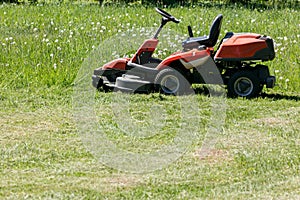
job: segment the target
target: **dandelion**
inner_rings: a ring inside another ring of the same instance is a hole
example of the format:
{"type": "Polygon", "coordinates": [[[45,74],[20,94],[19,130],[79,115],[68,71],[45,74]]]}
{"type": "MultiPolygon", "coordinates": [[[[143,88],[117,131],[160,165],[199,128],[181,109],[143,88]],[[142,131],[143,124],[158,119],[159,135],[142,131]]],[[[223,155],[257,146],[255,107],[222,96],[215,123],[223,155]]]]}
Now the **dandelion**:
{"type": "Polygon", "coordinates": [[[62,48],[58,46],[57,49],[59,51],[61,51],[62,48]]]}
{"type": "Polygon", "coordinates": [[[290,81],[288,78],[285,80],[286,83],[290,81]]]}
{"type": "Polygon", "coordinates": [[[279,80],[283,80],[283,77],[281,76],[280,75],[279,80]]]}
{"type": "Polygon", "coordinates": [[[283,47],[279,49],[281,50],[279,51],[283,51],[287,48],[283,47]]]}
{"type": "Polygon", "coordinates": [[[58,39],[57,39],[53,42],[57,43],[58,41],[58,39]]]}
{"type": "Polygon", "coordinates": [[[50,57],[53,58],[54,56],[53,52],[52,54],[51,52],[50,57]]]}
{"type": "Polygon", "coordinates": [[[54,63],[53,68],[56,69],[57,69],[57,65],[58,64],[54,63]]]}

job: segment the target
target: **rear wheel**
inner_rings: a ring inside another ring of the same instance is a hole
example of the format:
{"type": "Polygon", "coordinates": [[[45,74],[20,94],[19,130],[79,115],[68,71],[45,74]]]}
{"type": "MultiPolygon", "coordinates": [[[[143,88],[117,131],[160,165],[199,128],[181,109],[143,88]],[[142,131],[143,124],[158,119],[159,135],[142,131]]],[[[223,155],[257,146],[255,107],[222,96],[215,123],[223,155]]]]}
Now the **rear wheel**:
{"type": "Polygon", "coordinates": [[[179,72],[174,69],[170,68],[166,68],[166,69],[161,70],[157,75],[154,82],[159,92],[160,92],[167,95],[177,95],[190,94],[192,91],[191,86],[187,79],[179,72]]]}
{"type": "Polygon", "coordinates": [[[228,82],[228,96],[233,97],[241,97],[252,98],[257,96],[261,91],[263,87],[255,73],[251,72],[253,71],[239,71],[234,74],[230,78],[228,82]]]}

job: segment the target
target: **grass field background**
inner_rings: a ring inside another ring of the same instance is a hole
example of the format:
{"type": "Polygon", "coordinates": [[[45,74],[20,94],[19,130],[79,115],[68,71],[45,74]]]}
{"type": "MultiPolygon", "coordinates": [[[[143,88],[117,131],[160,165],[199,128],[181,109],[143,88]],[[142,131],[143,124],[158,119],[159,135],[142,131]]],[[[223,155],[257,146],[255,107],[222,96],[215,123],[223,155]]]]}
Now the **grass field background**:
{"type": "MultiPolygon", "coordinates": [[[[266,63],[277,78],[277,86],[273,89],[264,89],[265,94],[256,99],[226,99],[226,117],[225,122],[214,149],[208,157],[200,158],[198,153],[203,140],[195,141],[184,156],[168,167],[158,171],[144,174],[125,173],[102,165],[84,146],[78,133],[73,116],[72,100],[74,80],[85,58],[102,42],[119,33],[144,27],[156,27],[161,17],[155,13],[154,8],[134,7],[102,7],[86,4],[68,4],[64,5],[0,5],[0,161],[0,198],[11,199],[41,198],[54,199],[123,199],[196,199],[200,198],[219,199],[300,199],[300,150],[300,116],[300,68],[299,53],[300,31],[300,11],[291,9],[268,10],[222,7],[218,8],[190,7],[166,9],[171,13],[183,21],[179,24],[168,24],[169,28],[187,37],[187,25],[191,24],[196,35],[207,34],[211,22],[218,13],[225,15],[220,38],[228,31],[239,32],[252,32],[270,35],[276,42],[276,59],[266,63]]],[[[134,95],[131,100],[136,108],[144,108],[158,101],[163,107],[176,103],[176,98],[151,94],[149,95],[134,95]]],[[[201,110],[202,128],[206,130],[211,116],[210,98],[199,93],[196,98],[201,110]]],[[[99,115],[108,126],[113,124],[111,113],[104,111],[109,105],[106,100],[112,98],[113,94],[100,92],[96,95],[98,105],[104,107],[99,115]]],[[[171,119],[170,126],[164,130],[166,135],[154,137],[149,141],[142,141],[142,147],[170,140],[173,131],[171,119]]],[[[134,142],[130,147],[130,140],[111,132],[110,138],[118,142],[124,140],[128,146],[123,148],[140,150],[134,142]]],[[[169,53],[167,49],[156,53],[162,57],[169,53]]],[[[170,110],[169,115],[177,116],[177,110],[170,110]]]]}

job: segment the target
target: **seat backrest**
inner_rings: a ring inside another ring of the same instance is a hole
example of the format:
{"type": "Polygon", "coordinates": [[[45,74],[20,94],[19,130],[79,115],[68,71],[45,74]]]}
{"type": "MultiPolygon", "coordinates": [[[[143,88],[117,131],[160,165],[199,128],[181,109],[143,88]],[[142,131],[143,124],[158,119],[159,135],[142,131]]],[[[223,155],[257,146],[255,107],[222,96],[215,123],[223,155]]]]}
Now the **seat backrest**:
{"type": "Polygon", "coordinates": [[[213,47],[217,42],[218,38],[219,37],[222,23],[223,15],[221,14],[219,14],[214,20],[211,26],[209,36],[209,40],[207,46],[213,47]]]}

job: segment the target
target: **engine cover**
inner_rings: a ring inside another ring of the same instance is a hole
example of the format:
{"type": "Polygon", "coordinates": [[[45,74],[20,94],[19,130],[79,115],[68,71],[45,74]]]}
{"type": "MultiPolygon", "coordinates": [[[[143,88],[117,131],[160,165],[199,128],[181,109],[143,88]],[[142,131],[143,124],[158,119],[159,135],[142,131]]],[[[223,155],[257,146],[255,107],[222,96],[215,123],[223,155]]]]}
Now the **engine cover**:
{"type": "Polygon", "coordinates": [[[218,61],[240,61],[259,60],[263,61],[272,60],[275,58],[275,54],[273,40],[269,37],[258,34],[250,33],[227,33],[215,55],[214,59],[218,61]]]}

